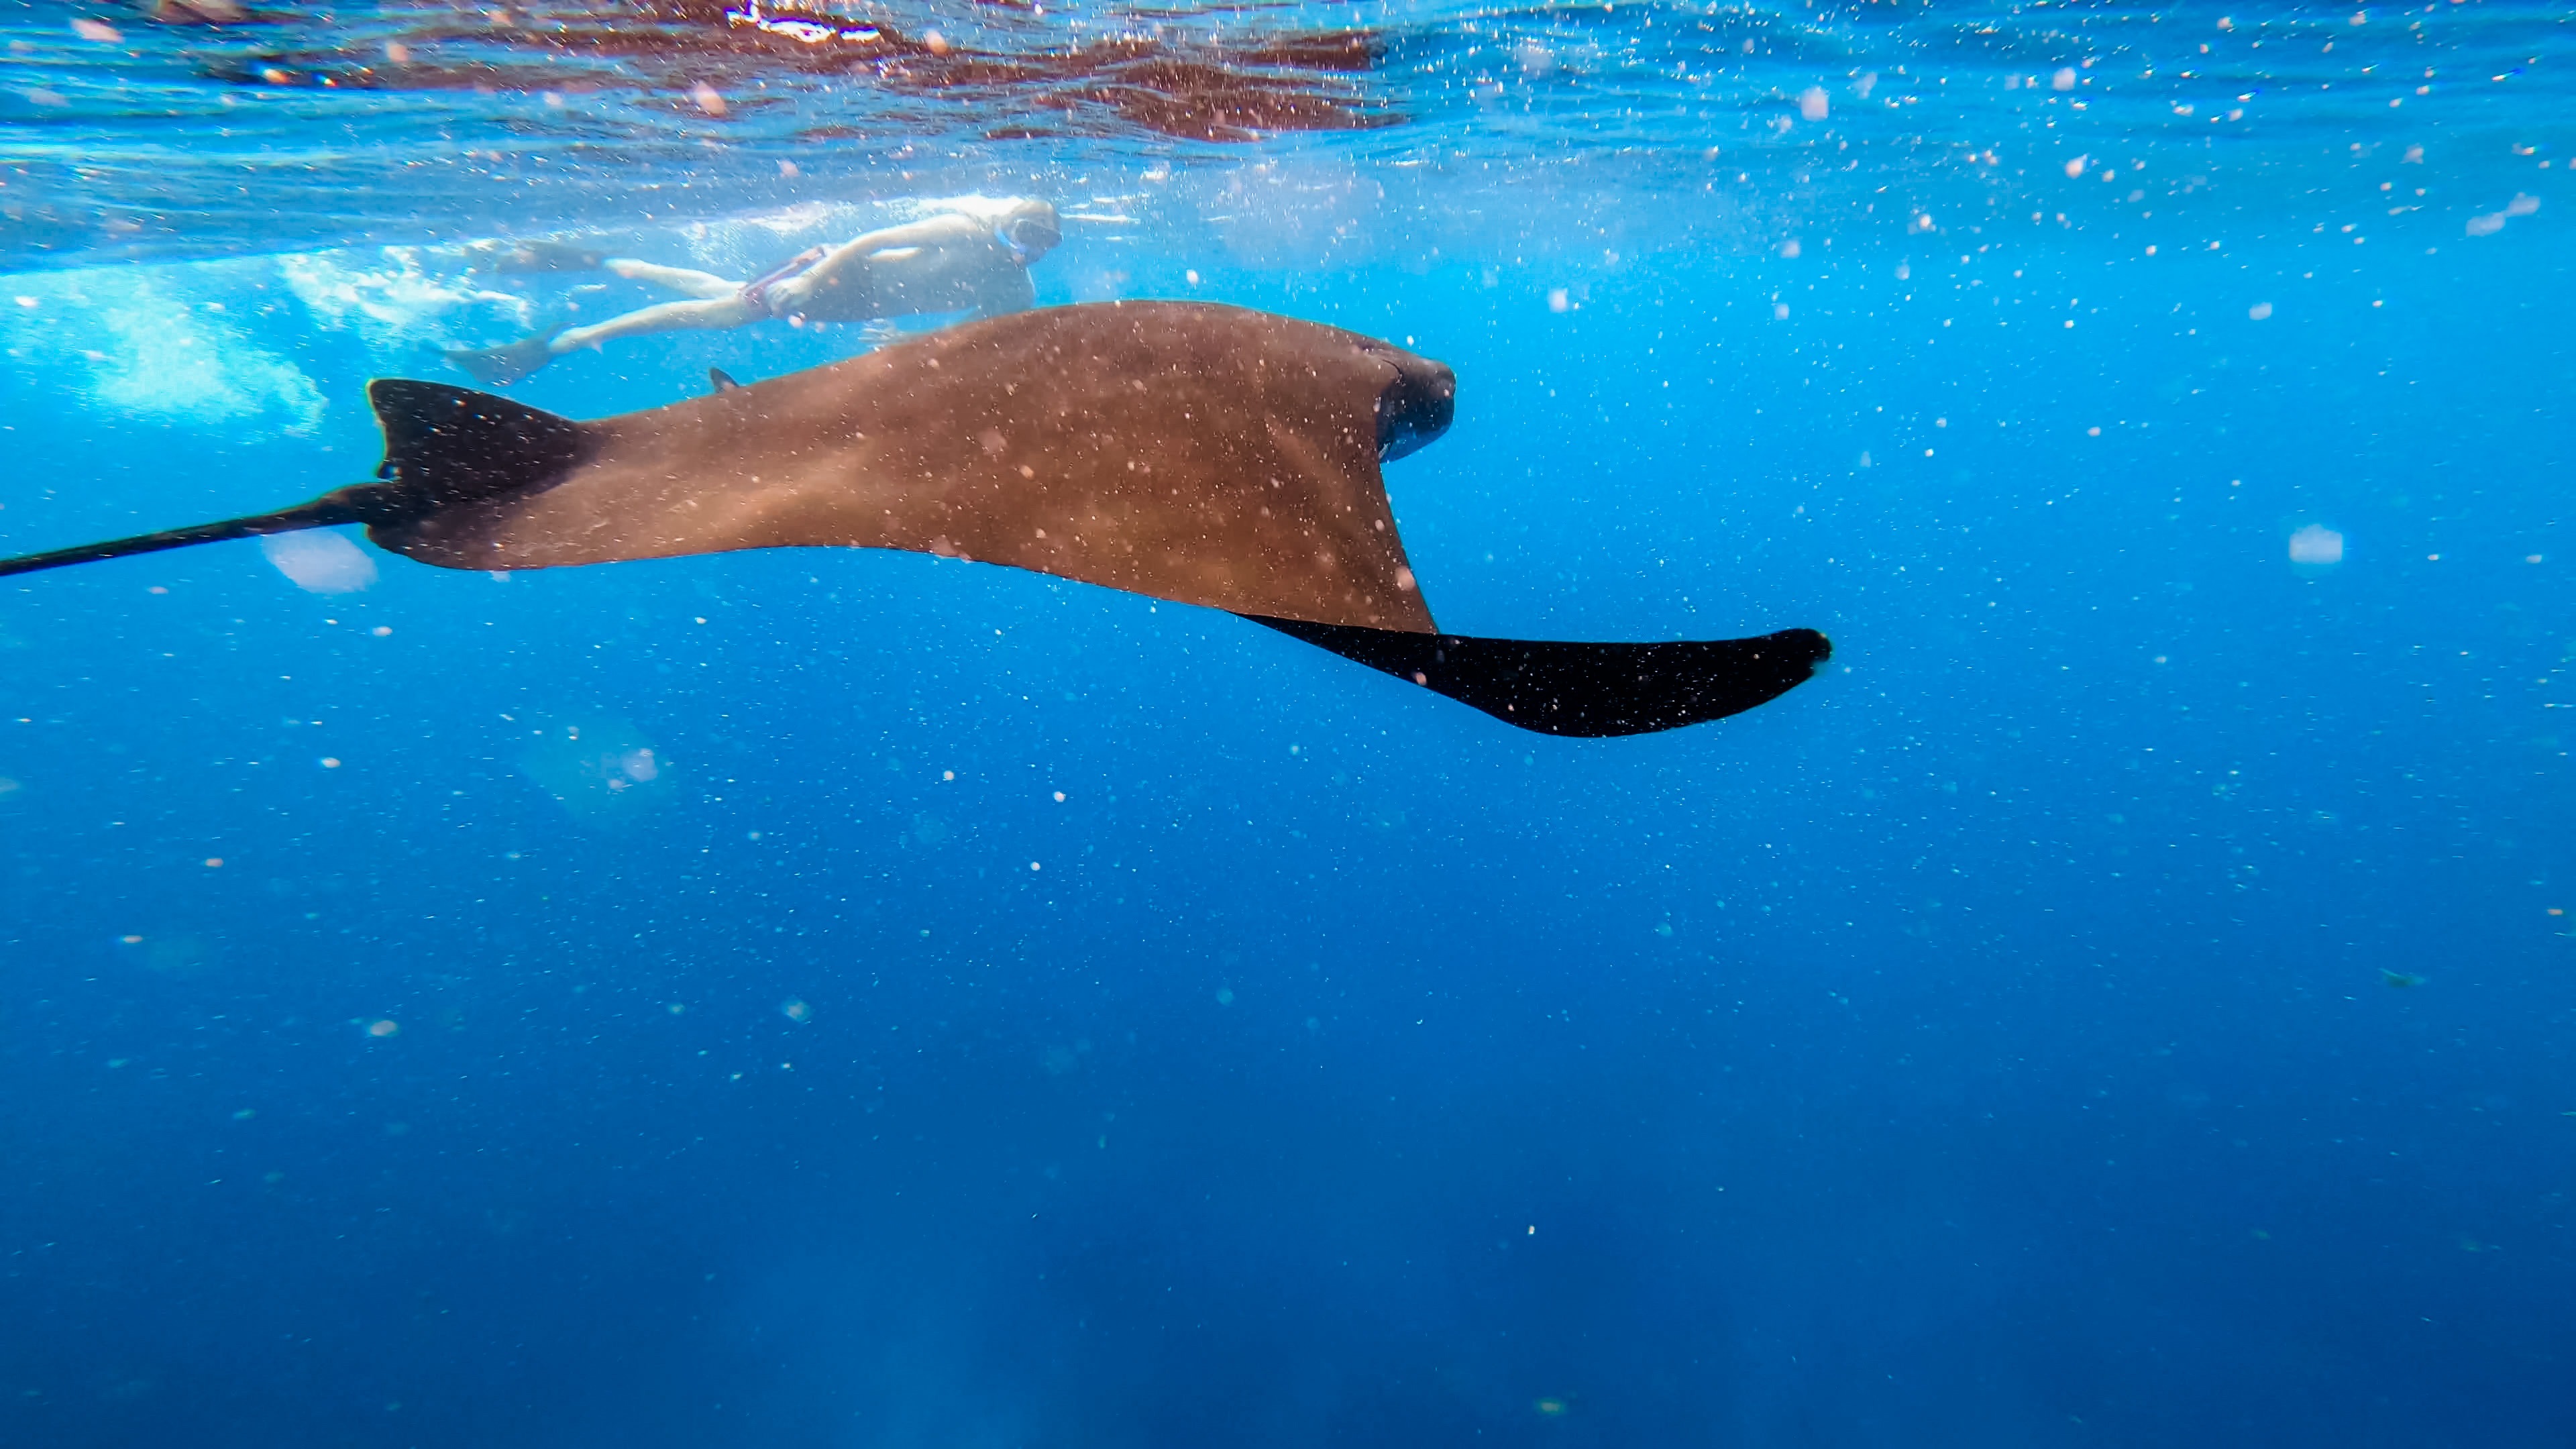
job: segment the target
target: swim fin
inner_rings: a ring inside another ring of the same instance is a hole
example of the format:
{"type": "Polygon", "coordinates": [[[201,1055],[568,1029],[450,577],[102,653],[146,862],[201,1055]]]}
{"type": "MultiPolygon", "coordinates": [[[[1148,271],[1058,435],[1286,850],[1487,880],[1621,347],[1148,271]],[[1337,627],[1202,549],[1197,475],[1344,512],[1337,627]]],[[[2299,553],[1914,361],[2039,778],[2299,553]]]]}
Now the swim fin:
{"type": "Polygon", "coordinates": [[[516,342],[490,348],[447,350],[444,357],[486,387],[507,386],[534,374],[553,360],[552,339],[564,328],[559,324],[516,342]]]}
{"type": "Polygon", "coordinates": [[[607,257],[603,251],[554,240],[536,240],[519,243],[502,256],[494,270],[507,274],[523,274],[587,271],[599,269],[607,257]]]}
{"type": "Polygon", "coordinates": [[[1830,640],[1814,630],[1796,629],[1738,640],[1619,643],[1514,640],[1411,633],[1248,615],[1247,619],[1429,689],[1527,730],[1564,736],[1606,737],[1655,732],[1721,718],[1761,705],[1805,681],[1831,653],[1830,640]]]}

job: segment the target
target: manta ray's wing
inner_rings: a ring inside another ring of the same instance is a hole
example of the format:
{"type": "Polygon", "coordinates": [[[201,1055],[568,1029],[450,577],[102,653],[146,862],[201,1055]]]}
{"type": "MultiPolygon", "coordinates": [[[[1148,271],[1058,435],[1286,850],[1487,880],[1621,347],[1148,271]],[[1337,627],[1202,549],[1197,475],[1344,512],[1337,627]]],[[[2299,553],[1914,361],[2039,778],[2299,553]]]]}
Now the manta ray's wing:
{"type": "Polygon", "coordinates": [[[1245,615],[1255,622],[1424,687],[1528,730],[1565,736],[1606,737],[1655,732],[1721,718],[1765,703],[1808,679],[1831,652],[1831,642],[1815,630],[1797,629],[1737,640],[1616,643],[1514,640],[1390,631],[1245,615]]]}
{"type": "Polygon", "coordinates": [[[711,370],[716,394],[616,418],[580,423],[481,392],[388,378],[369,387],[387,442],[379,478],[282,511],[0,561],[0,576],[223,539],[358,522],[377,545],[444,568],[530,568],[779,546],[885,547],[972,557],[1170,600],[1222,608],[1540,733],[1602,737],[1667,730],[1748,710],[1805,681],[1831,650],[1823,635],[1800,629],[1744,640],[1621,644],[1507,640],[1438,634],[1407,562],[1378,465],[1435,439],[1449,425],[1454,380],[1446,368],[1361,336],[1236,309],[1145,302],[1016,314],[746,388],[711,370]]]}
{"type": "Polygon", "coordinates": [[[560,478],[370,530],[375,544],[427,564],[473,570],[544,568],[777,547],[867,547],[967,558],[1229,611],[1430,633],[1435,626],[1404,552],[1380,464],[1437,436],[1450,420],[1454,382],[1446,367],[1356,335],[1287,318],[1194,304],[1126,303],[1047,309],[967,324],[833,364],[575,426],[588,451],[560,478]]]}

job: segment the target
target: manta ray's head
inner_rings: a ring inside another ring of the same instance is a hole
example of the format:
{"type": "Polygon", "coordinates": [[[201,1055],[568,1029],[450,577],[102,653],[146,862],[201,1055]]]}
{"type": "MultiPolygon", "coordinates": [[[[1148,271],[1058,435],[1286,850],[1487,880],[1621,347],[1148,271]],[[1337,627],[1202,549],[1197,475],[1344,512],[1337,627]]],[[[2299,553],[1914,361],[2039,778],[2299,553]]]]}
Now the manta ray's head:
{"type": "Polygon", "coordinates": [[[1380,461],[1396,459],[1412,453],[1443,435],[1453,421],[1456,381],[1453,371],[1447,366],[1371,338],[1365,348],[1395,369],[1395,376],[1380,392],[1375,405],[1380,461]]]}

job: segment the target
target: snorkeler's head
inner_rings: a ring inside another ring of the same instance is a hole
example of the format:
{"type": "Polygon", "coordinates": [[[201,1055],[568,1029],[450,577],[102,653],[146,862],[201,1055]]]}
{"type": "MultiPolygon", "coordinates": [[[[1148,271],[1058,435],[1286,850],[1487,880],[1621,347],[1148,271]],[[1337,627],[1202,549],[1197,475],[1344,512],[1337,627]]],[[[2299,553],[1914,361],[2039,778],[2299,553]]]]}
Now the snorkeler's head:
{"type": "Polygon", "coordinates": [[[1061,243],[1061,230],[1056,211],[1047,201],[1022,198],[1009,202],[995,221],[995,237],[1024,265],[1037,259],[1061,243]]]}

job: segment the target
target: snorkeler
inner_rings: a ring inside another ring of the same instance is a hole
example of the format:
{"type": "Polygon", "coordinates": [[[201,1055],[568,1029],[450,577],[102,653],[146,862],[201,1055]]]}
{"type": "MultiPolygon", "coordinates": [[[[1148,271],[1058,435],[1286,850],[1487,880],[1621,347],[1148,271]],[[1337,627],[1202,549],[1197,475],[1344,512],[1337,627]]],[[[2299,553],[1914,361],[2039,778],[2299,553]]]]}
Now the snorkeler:
{"type": "Polygon", "coordinates": [[[449,359],[485,386],[503,386],[523,379],[568,352],[627,337],[677,330],[728,330],[771,318],[798,317],[824,322],[869,321],[916,314],[970,310],[985,318],[1026,310],[1036,301],[1027,267],[1061,241],[1059,221],[1051,204],[1025,197],[952,201],[939,215],[870,232],[834,247],[815,247],[749,281],[728,280],[707,272],[609,256],[560,243],[522,244],[502,265],[520,271],[601,270],[679,293],[690,300],[656,304],[585,326],[552,328],[506,346],[446,352],[449,359]]]}

